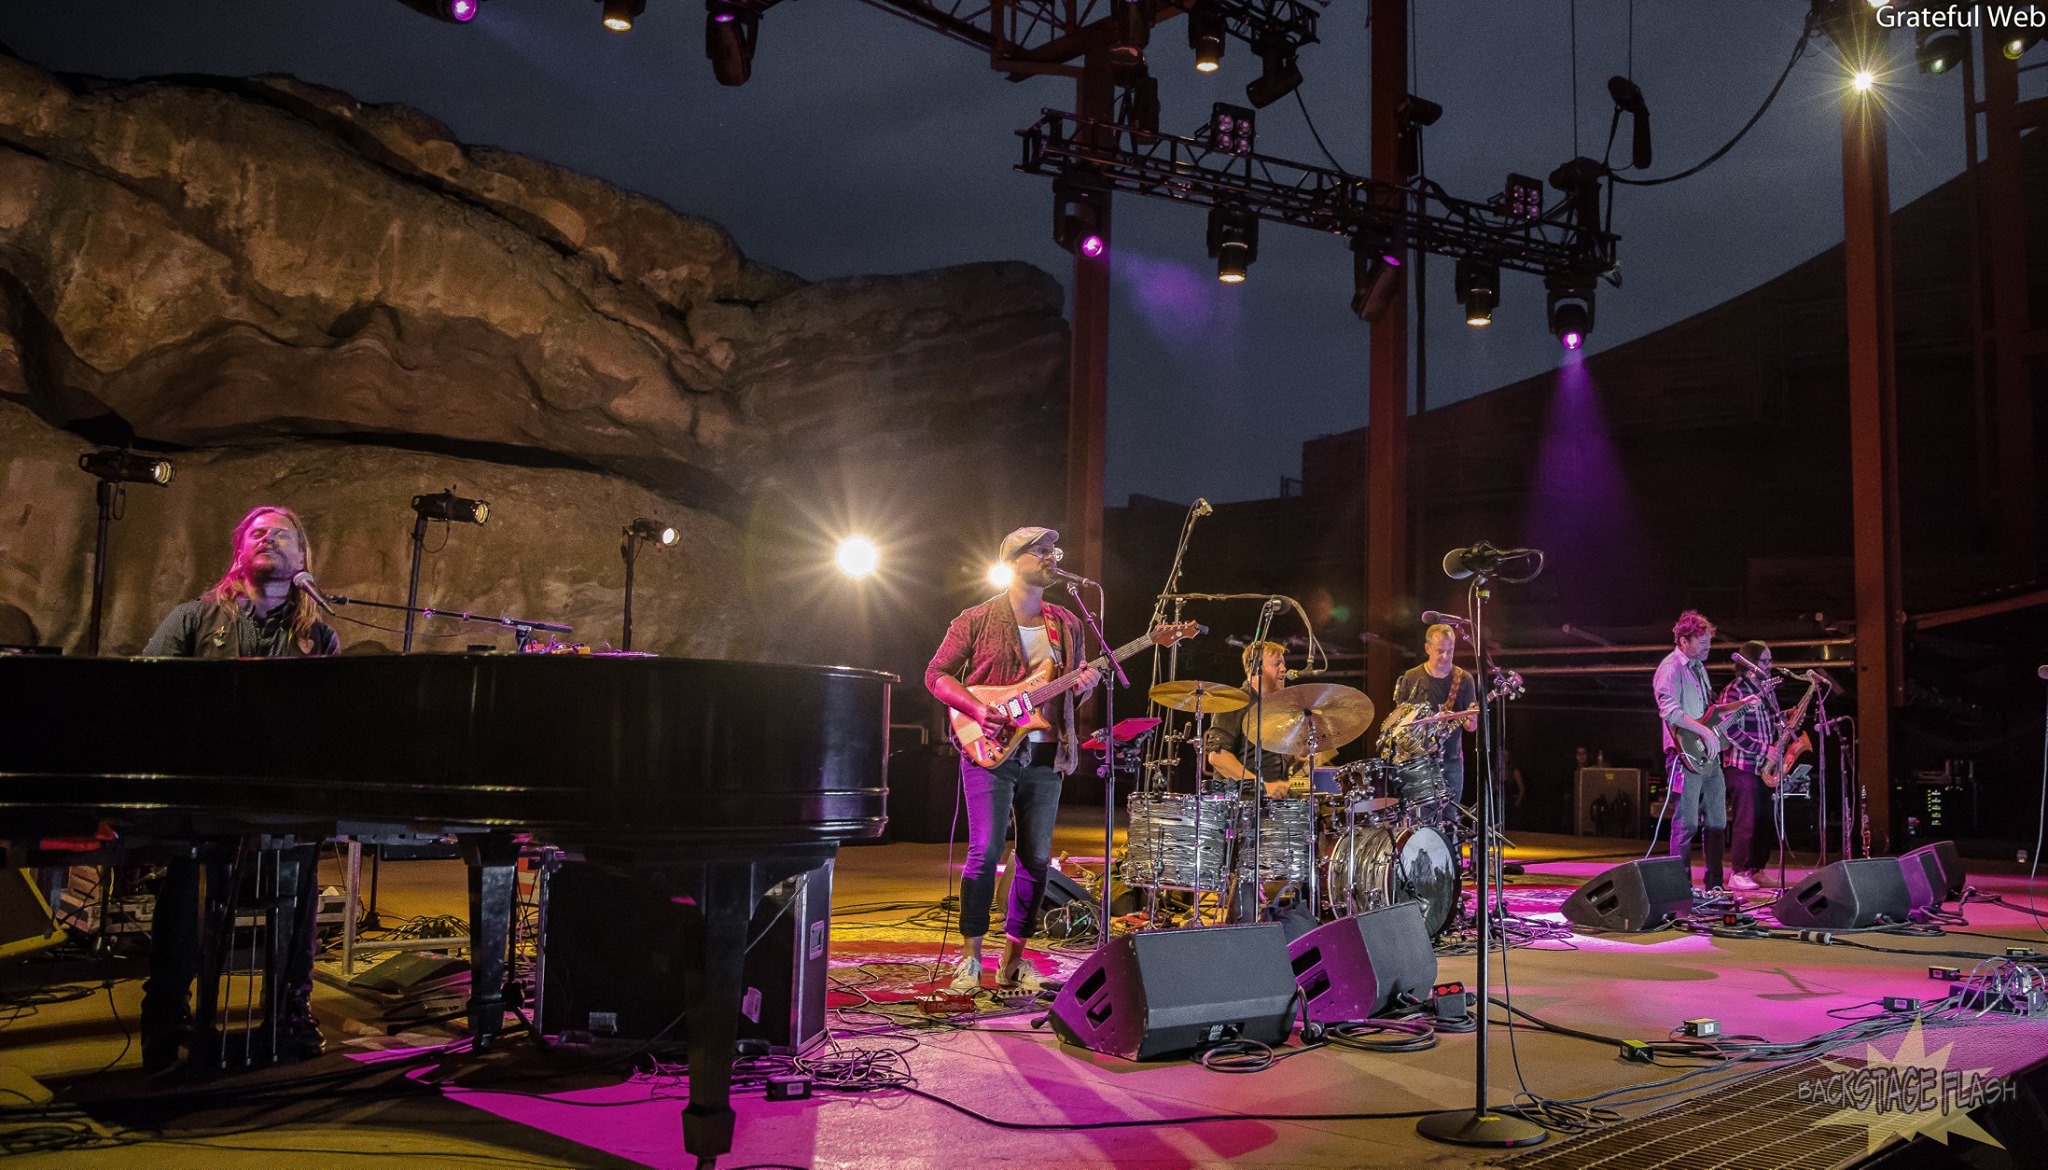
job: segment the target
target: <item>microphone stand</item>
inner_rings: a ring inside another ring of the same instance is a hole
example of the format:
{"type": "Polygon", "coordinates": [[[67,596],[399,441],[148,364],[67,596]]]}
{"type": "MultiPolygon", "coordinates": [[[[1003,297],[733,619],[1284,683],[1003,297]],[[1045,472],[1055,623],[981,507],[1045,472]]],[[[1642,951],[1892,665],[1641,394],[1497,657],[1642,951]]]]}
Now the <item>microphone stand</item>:
{"type": "Polygon", "coordinates": [[[1826,744],[1831,725],[1826,709],[1827,695],[1824,690],[1816,699],[1817,714],[1814,726],[1816,762],[1814,785],[1814,806],[1816,817],[1816,844],[1817,854],[1815,869],[1823,868],[1828,864],[1827,757],[1826,744]]]}
{"type": "Polygon", "coordinates": [[[98,516],[86,654],[90,656],[98,656],[101,638],[103,602],[111,522],[114,518],[114,509],[124,497],[124,488],[116,481],[102,477],[97,480],[96,493],[98,516]]]}
{"type": "MultiPolygon", "coordinates": [[[[1546,1139],[1546,1130],[1522,1117],[1491,1111],[1488,1105],[1489,972],[1493,913],[1485,887],[1493,872],[1492,818],[1494,757],[1492,724],[1489,715],[1487,688],[1475,681],[1481,739],[1477,837],[1478,856],[1473,867],[1481,884],[1476,901],[1478,963],[1475,1092],[1475,1108],[1435,1113],[1418,1120],[1417,1130],[1421,1135],[1444,1143],[1479,1147],[1508,1148],[1535,1145],[1546,1139]]],[[[1476,655],[1484,655],[1484,605],[1489,596],[1490,573],[1475,570],[1469,591],[1472,637],[1476,655]]]]}
{"type": "MultiPolygon", "coordinates": [[[[1264,899],[1261,847],[1263,810],[1265,801],[1265,750],[1263,744],[1263,653],[1257,662],[1258,684],[1252,691],[1252,746],[1250,814],[1250,863],[1252,899],[1251,923],[1258,921],[1258,910],[1264,899]]],[[[1283,605],[1278,598],[1267,597],[1261,607],[1252,640],[1254,644],[1266,641],[1272,619],[1283,605]]],[[[1232,910],[1237,911],[1242,902],[1241,896],[1234,889],[1232,910]]],[[[1239,912],[1230,916],[1242,920],[1239,912]]]]}
{"type": "Polygon", "coordinates": [[[390,610],[404,611],[407,615],[407,646],[409,651],[412,625],[415,617],[446,617],[469,623],[494,625],[510,629],[514,632],[518,649],[523,652],[536,631],[567,634],[574,632],[571,626],[509,616],[485,616],[463,611],[448,611],[408,604],[402,605],[329,594],[327,600],[331,606],[355,605],[390,610]]]}
{"type": "MultiPolygon", "coordinates": [[[[1129,681],[1105,637],[1095,614],[1088,609],[1078,582],[1068,579],[1066,587],[1104,654],[1112,676],[1105,680],[1109,685],[1105,687],[1104,762],[1099,774],[1104,778],[1104,849],[1102,857],[1102,885],[1099,897],[1096,948],[1100,949],[1109,942],[1112,894],[1112,875],[1111,862],[1114,839],[1116,755],[1114,693],[1117,681],[1128,687],[1129,681]]],[[[1098,594],[1098,606],[1106,613],[1106,599],[1100,582],[1092,582],[1098,594]]],[[[1079,729],[1070,729],[1077,737],[1079,729]]]]}
{"type": "MultiPolygon", "coordinates": [[[[1166,604],[1170,598],[1174,605],[1173,621],[1177,624],[1183,619],[1185,600],[1175,594],[1178,589],[1185,553],[1190,543],[1195,520],[1203,513],[1198,510],[1199,505],[1191,505],[1183,526],[1164,588],[1157,596],[1147,627],[1148,632],[1163,623],[1166,604]]],[[[1163,762],[1164,754],[1174,739],[1176,711],[1162,706],[1162,729],[1157,745],[1160,753],[1153,762],[1163,762]]],[[[1178,641],[1167,649],[1166,681],[1177,679],[1178,641]]],[[[1160,656],[1156,646],[1152,658],[1152,685],[1160,683],[1160,656]]],[[[1141,783],[1149,789],[1150,769],[1141,772],[1141,783]]],[[[1196,794],[1201,795],[1198,776],[1196,794]]],[[[1197,743],[1198,759],[1202,751],[1197,743]]]]}

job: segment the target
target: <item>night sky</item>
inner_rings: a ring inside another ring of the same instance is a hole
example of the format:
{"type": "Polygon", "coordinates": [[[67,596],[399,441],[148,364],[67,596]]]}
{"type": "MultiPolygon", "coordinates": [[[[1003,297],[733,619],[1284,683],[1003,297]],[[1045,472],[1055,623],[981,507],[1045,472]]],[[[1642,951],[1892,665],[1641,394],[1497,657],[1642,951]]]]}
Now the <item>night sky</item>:
{"type": "MultiPolygon", "coordinates": [[[[1050,180],[1016,173],[1020,130],[1044,107],[1072,109],[1073,83],[1060,77],[1008,83],[973,50],[856,0],[789,0],[764,18],[751,83],[735,90],[716,85],[703,54],[703,7],[692,0],[653,0],[632,34],[606,32],[595,0],[489,0],[470,26],[443,25],[390,0],[14,0],[0,7],[0,42],[41,67],[111,76],[288,72],[368,100],[418,106],[468,142],[501,146],[581,170],[723,224],[749,257],[815,279],[1022,258],[1067,279],[1071,260],[1050,240],[1050,180]]],[[[1276,494],[1280,477],[1298,475],[1300,441],[1365,423],[1367,328],[1349,313],[1350,257],[1341,239],[1266,223],[1248,283],[1222,286],[1204,249],[1202,210],[1118,196],[1107,497],[1246,499],[1276,494]]],[[[1511,170],[1543,177],[1575,153],[1602,155],[1611,111],[1605,78],[1632,71],[1653,112],[1656,177],[1694,165],[1746,122],[1790,58],[1808,9],[1804,0],[1731,0],[1710,4],[1549,0],[1432,0],[1420,6],[1411,90],[1446,107],[1427,139],[1428,174],[1455,195],[1484,200],[1511,170]],[[1574,148],[1572,57],[1576,6],[1578,118],[1574,148]]],[[[1622,190],[1615,214],[1625,288],[1601,287],[1592,351],[1648,333],[1763,281],[1840,240],[1840,64],[1825,43],[1813,42],[1763,122],[1726,158],[1699,176],[1660,188],[1622,190]]],[[[1557,361],[1538,278],[1508,273],[1493,327],[1465,327],[1449,294],[1450,262],[1430,265],[1428,402],[1436,406],[1548,369],[1557,361]]],[[[1892,200],[1903,205],[1961,169],[1960,79],[1915,73],[1910,34],[1892,36],[1892,200]]],[[[1365,172],[1368,33],[1364,0],[1334,0],[1302,62],[1306,112],[1344,169],[1365,172]]],[[[1179,18],[1155,31],[1148,57],[1162,87],[1164,131],[1192,133],[1217,99],[1239,104],[1259,62],[1234,39],[1219,74],[1195,73],[1179,18]]],[[[1326,161],[1291,97],[1260,112],[1260,152],[1309,163],[1326,161]]],[[[1614,159],[1627,161],[1626,122],[1614,159]]]]}

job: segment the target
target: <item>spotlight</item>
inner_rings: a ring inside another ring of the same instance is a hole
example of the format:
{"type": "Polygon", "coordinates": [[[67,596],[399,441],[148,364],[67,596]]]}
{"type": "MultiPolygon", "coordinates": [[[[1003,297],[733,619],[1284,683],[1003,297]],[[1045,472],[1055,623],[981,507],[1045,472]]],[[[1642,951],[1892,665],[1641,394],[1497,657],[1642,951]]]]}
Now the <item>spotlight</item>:
{"type": "Polygon", "coordinates": [[[1006,589],[1014,579],[1014,571],[1008,563],[997,562],[990,565],[987,574],[987,580],[994,586],[1001,589],[1006,589]]]}
{"type": "Polygon", "coordinates": [[[1268,38],[1260,42],[1258,51],[1263,63],[1261,76],[1248,84],[1245,90],[1247,99],[1254,108],[1263,108],[1292,92],[1302,83],[1303,77],[1296,62],[1296,48],[1291,42],[1277,38],[1268,38]]]}
{"type": "Polygon", "coordinates": [[[1376,324],[1384,315],[1402,286],[1402,257],[1382,239],[1361,234],[1352,238],[1354,279],[1353,312],[1363,321],[1376,324]]]}
{"type": "Polygon", "coordinates": [[[1496,263],[1477,258],[1469,257],[1458,261],[1456,272],[1456,300],[1466,308],[1466,324],[1477,327],[1489,325],[1498,302],[1499,269],[1496,263]]]}
{"type": "Polygon", "coordinates": [[[1536,220],[1541,218],[1543,211],[1543,184],[1532,177],[1515,173],[1509,173],[1504,183],[1504,200],[1508,215],[1512,218],[1523,220],[1536,220]]]}
{"type": "Polygon", "coordinates": [[[1550,185],[1565,195],[1578,231],[1588,235],[1598,232],[1600,227],[1600,182],[1609,172],[1602,162],[1585,157],[1579,157],[1559,166],[1547,177],[1550,185]]]}
{"type": "Polygon", "coordinates": [[[1966,35],[1958,29],[1921,29],[1916,35],[1916,60],[1920,72],[1936,75],[1946,73],[1958,64],[1967,50],[1966,35]]]}
{"type": "Polygon", "coordinates": [[[1209,127],[1211,144],[1214,148],[1236,156],[1253,154],[1256,141],[1256,112],[1250,109],[1221,102],[1212,104],[1212,113],[1209,127]]]}
{"type": "Polygon", "coordinates": [[[872,574],[878,566],[879,556],[876,546],[866,538],[856,536],[845,539],[838,547],[835,561],[841,572],[850,577],[858,579],[872,574]]]}
{"type": "Polygon", "coordinates": [[[1411,178],[1420,173],[1421,165],[1420,129],[1438,122],[1444,111],[1440,104],[1409,94],[1398,105],[1395,112],[1398,127],[1397,150],[1397,168],[1402,178],[1411,178]]]}
{"type": "Polygon", "coordinates": [[[633,29],[635,20],[644,13],[646,0],[602,0],[603,8],[602,22],[607,29],[616,32],[628,32],[633,29]]]}
{"type": "Polygon", "coordinates": [[[2017,61],[2033,46],[2042,40],[2042,33],[2038,31],[2025,31],[2017,33],[2003,43],[2000,50],[2007,59],[2017,61]]]}
{"type": "Polygon", "coordinates": [[[167,460],[153,459],[130,452],[117,450],[103,450],[81,454],[77,463],[81,469],[108,483],[142,483],[165,486],[173,479],[173,465],[167,460]]]}
{"type": "Polygon", "coordinates": [[[1853,88],[1858,92],[1867,92],[1873,88],[1875,81],[1875,74],[1869,70],[1858,70],[1853,75],[1851,83],[1853,88]]]}
{"type": "Polygon", "coordinates": [[[1566,350],[1575,351],[1581,349],[1593,326],[1595,301],[1593,285],[1574,279],[1566,281],[1552,280],[1547,298],[1547,316],[1549,328],[1566,350]]]}
{"type": "Polygon", "coordinates": [[[1109,50],[1110,61],[1113,68],[1142,67],[1151,29],[1151,18],[1141,0],[1113,0],[1114,39],[1109,50]]]}
{"type": "Polygon", "coordinates": [[[456,497],[452,486],[441,493],[414,496],[411,506],[422,519],[465,522],[481,525],[487,521],[490,504],[486,501],[456,497]]]}
{"type": "Polygon", "coordinates": [[[1118,120],[1121,125],[1150,134],[1158,134],[1160,115],[1160,102],[1157,79],[1149,74],[1141,61],[1126,74],[1118,120]]]}
{"type": "Polygon", "coordinates": [[[630,539],[641,540],[664,547],[674,546],[679,540],[679,530],[658,520],[643,517],[636,519],[624,529],[624,535],[630,539]]]}
{"type": "Polygon", "coordinates": [[[1226,21],[1223,11],[1211,0],[1198,0],[1187,16],[1188,42],[1194,53],[1196,70],[1205,73],[1213,73],[1219,69],[1226,49],[1226,21]]]}
{"type": "Polygon", "coordinates": [[[1109,188],[1097,172],[1082,169],[1056,178],[1054,184],[1055,201],[1053,235],[1059,246],[1086,258],[1095,259],[1106,254],[1109,223],[1109,188]]]}
{"type": "Polygon", "coordinates": [[[1627,78],[1618,75],[1609,77],[1608,88],[1618,113],[1630,114],[1632,125],[1632,148],[1631,167],[1637,170],[1647,169],[1652,161],[1650,122],[1646,103],[1639,86],[1627,78]]]}
{"type": "Polygon", "coordinates": [[[719,84],[730,87],[742,86],[749,80],[758,34],[758,13],[731,0],[706,0],[705,52],[719,84]]]}
{"type": "Polygon", "coordinates": [[[1242,205],[1218,204],[1211,209],[1208,221],[1207,241],[1208,253],[1218,261],[1218,279],[1225,283],[1241,283],[1246,279],[1248,267],[1257,259],[1258,220],[1254,211],[1242,205]]]}
{"type": "Polygon", "coordinates": [[[455,23],[466,23],[474,19],[479,9],[479,0],[443,0],[443,10],[448,20],[455,23]]]}

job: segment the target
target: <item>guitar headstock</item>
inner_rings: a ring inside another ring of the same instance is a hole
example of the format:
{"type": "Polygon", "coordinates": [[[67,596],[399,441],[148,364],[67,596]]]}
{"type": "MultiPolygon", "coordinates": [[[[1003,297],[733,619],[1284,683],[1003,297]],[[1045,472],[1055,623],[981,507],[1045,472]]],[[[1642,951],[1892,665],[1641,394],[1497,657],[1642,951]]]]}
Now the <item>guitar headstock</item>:
{"type": "Polygon", "coordinates": [[[1197,621],[1189,620],[1179,623],[1163,624],[1153,628],[1148,635],[1150,643],[1160,647],[1168,647],[1204,631],[1197,621]]]}

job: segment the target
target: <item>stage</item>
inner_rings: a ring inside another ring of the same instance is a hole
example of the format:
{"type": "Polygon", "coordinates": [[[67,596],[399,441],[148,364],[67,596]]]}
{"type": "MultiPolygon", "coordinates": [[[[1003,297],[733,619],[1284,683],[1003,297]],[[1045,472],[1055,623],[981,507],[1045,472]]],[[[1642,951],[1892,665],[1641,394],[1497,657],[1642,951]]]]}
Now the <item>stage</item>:
{"type": "MultiPolygon", "coordinates": [[[[1864,1160],[1890,1125],[1924,1121],[1825,1095],[1829,1078],[1863,1065],[1981,1075],[2019,1100],[1949,1113],[1948,1150],[1983,1166],[2019,1164],[1970,1137],[1972,1126],[2039,1139],[2039,1084],[2005,1080],[2048,1054],[2048,1020],[1947,1011],[1912,1029],[1909,1014],[1881,1011],[1885,996],[1934,1001],[1955,985],[1929,978],[1930,964],[1969,969],[2011,947],[2048,948],[2040,918],[2006,906],[1976,901],[1963,908],[1970,923],[1937,937],[1842,932],[1832,944],[1679,932],[1542,938],[1493,957],[1491,989],[1525,1017],[1511,1030],[1499,1005],[1491,1035],[1491,1102],[1570,1101],[1635,1087],[1605,1100],[1543,1111],[1559,1125],[1600,1104],[1617,1111],[1583,1137],[1555,1132],[1517,1165],[1840,1166],[1864,1160]],[[1711,1063],[1665,1050],[1644,1064],[1621,1059],[1619,1040],[1667,1042],[1687,1019],[1714,1018],[1724,1035],[1790,1046],[1842,1028],[1832,1052],[1781,1052],[1800,1059],[1711,1063]]],[[[1415,1134],[1416,1115],[1473,1105],[1474,1035],[1445,1033],[1427,1050],[1395,1053],[1290,1044],[1262,1071],[1225,1073],[1186,1060],[1136,1064],[1062,1045],[1034,1021],[1043,1006],[988,1007],[977,1018],[925,1018],[907,1001],[954,942],[935,906],[947,887],[947,845],[894,844],[841,851],[834,895],[831,1041],[806,1062],[825,1076],[912,1087],[817,1091],[809,1100],[765,1101],[758,1089],[737,1092],[738,1135],[722,1167],[1193,1166],[1327,1167],[1486,1164],[1504,1152],[1439,1145],[1415,1134]]],[[[7,1055],[0,1060],[56,1089],[53,1107],[0,1112],[0,1128],[17,1149],[34,1139],[36,1166],[335,1166],[386,1158],[410,1165],[689,1166],[680,1143],[682,1077],[659,1067],[633,1074],[626,1053],[566,1048],[540,1053],[516,1036],[494,1053],[471,1054],[436,1027],[388,1036],[369,1003],[323,983],[315,995],[330,1054],[310,1064],[202,1081],[143,1079],[132,1042],[140,963],[42,957],[8,963],[7,1055]],[[78,998],[19,1007],[23,991],[40,982],[85,989],[78,998]]],[[[1537,935],[1558,934],[1557,906],[1582,880],[1641,852],[1641,843],[1517,834],[1507,905],[1537,935]]],[[[453,861],[385,865],[379,909],[392,918],[462,912],[462,871],[453,861]]],[[[1100,819],[1078,809],[1064,817],[1054,854],[1099,855],[1100,819]]],[[[1968,866],[1975,889],[2025,906],[2026,877],[1968,866]]],[[[1438,981],[1477,985],[1477,961],[1469,947],[1440,957],[1438,981]]],[[[1080,950],[1033,952],[1039,972],[1052,979],[1073,969],[1080,950]]]]}

